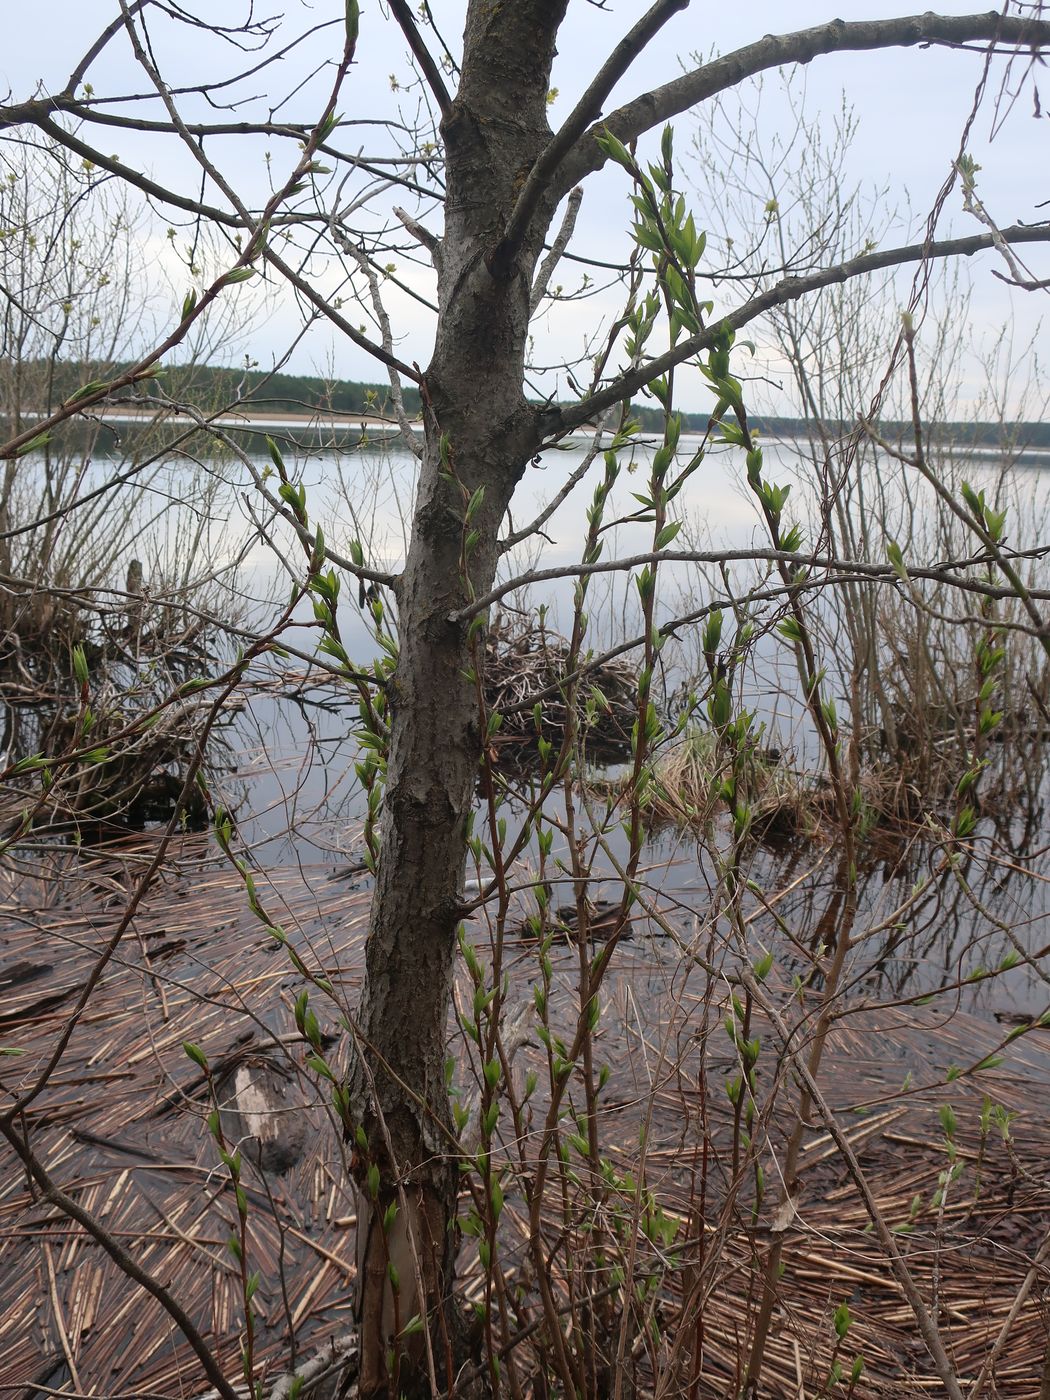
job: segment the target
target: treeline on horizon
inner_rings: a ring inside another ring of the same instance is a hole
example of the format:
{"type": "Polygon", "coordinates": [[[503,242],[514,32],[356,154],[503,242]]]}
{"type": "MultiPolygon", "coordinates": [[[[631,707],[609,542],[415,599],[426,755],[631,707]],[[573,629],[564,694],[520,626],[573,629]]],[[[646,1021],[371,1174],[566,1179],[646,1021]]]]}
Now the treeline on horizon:
{"type": "MultiPolygon", "coordinates": [[[[159,381],[170,398],[187,400],[202,408],[216,409],[228,403],[251,404],[265,413],[320,413],[360,417],[393,417],[389,386],[317,376],[203,365],[170,365],[163,369],[159,381]]],[[[989,422],[957,421],[927,424],[930,435],[957,445],[979,447],[1050,447],[1050,422],[989,422]]],[[[21,376],[26,392],[22,410],[54,408],[93,378],[114,377],[131,365],[113,365],[104,372],[70,361],[49,366],[22,363],[21,376]],[[50,379],[47,402],[30,403],[31,385],[49,383],[43,372],[47,368],[50,379]]],[[[771,437],[798,437],[807,434],[807,421],[797,417],[756,414],[752,426],[771,437]]],[[[630,410],[644,432],[662,432],[662,409],[636,400],[630,410]]],[[[416,419],[422,410],[419,389],[406,383],[402,396],[407,415],[416,419]]],[[[705,433],[709,420],[707,414],[682,412],[683,431],[705,433]]],[[[908,437],[912,425],[883,420],[880,426],[884,437],[908,437]]],[[[848,434],[855,424],[844,421],[824,423],[825,430],[836,436],[848,434]]],[[[0,417],[6,416],[9,406],[0,403],[0,417]]]]}

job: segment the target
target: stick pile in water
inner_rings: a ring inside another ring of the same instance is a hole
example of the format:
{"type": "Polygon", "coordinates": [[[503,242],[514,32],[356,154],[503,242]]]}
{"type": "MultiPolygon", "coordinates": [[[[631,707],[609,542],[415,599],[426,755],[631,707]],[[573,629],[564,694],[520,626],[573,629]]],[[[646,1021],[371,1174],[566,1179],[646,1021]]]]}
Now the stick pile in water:
{"type": "Polygon", "coordinates": [[[570,718],[568,691],[577,678],[575,710],[578,735],[591,758],[601,763],[623,759],[629,751],[632,727],[637,717],[638,692],[634,670],[621,660],[594,664],[584,652],[575,667],[569,667],[570,642],[535,618],[519,624],[500,614],[488,630],[485,661],[485,694],[489,713],[499,712],[503,720],[493,740],[502,763],[529,763],[541,737],[558,751],[564,739],[570,718]],[[539,725],[534,707],[543,706],[539,725]]]}

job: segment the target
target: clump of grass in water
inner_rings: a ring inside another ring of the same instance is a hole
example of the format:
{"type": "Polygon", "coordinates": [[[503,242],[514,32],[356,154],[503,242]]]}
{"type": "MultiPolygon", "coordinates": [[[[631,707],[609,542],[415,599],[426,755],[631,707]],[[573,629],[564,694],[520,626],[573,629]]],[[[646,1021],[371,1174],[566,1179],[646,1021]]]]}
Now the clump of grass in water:
{"type": "MultiPolygon", "coordinates": [[[[653,826],[672,825],[702,829],[721,806],[720,790],[725,760],[714,731],[694,726],[659,756],[654,769],[653,779],[644,792],[643,801],[648,819],[653,826]]],[[[824,800],[819,781],[806,778],[790,765],[776,749],[755,750],[751,756],[752,830],[759,837],[783,835],[812,837],[819,826],[819,809],[824,800]]]]}
{"type": "MultiPolygon", "coordinates": [[[[818,773],[804,773],[794,766],[791,755],[774,747],[756,748],[749,757],[750,831],[755,840],[770,841],[786,839],[810,841],[834,834],[834,818],[827,781],[818,773]]],[[[665,749],[656,762],[653,777],[642,798],[648,820],[653,827],[672,826],[701,831],[723,806],[720,792],[725,760],[713,731],[698,726],[687,729],[679,741],[665,749]]],[[[919,817],[917,792],[889,769],[878,768],[861,773],[860,788],[866,814],[865,830],[911,827],[919,817]]]]}

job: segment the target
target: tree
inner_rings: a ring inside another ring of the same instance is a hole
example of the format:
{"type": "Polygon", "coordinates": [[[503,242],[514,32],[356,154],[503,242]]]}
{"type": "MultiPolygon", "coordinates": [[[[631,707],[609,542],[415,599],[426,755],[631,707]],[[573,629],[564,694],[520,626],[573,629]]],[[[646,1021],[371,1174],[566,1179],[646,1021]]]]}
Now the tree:
{"type": "MultiPolygon", "coordinates": [[[[172,331],[138,361],[10,438],[2,455],[12,462],[44,431],[147,379],[214,302],[257,270],[277,279],[389,371],[392,382],[417,384],[423,400],[423,432],[410,547],[397,578],[367,564],[360,546],[347,558],[332,554],[288,480],[271,497],[310,554],[310,584],[335,658],[342,657],[325,559],[397,600],[396,662],[361,699],[378,754],[368,781],[382,784],[382,816],[375,833],[376,884],[345,1113],[360,1187],[359,1244],[363,1395],[388,1392],[390,1348],[401,1350],[398,1385],[427,1388],[427,1364],[442,1369],[454,1259],[457,1167],[445,1069],[446,1036],[470,817],[487,736],[480,728],[477,683],[479,636],[501,558],[501,532],[518,485],[537,454],[650,386],[666,397],[677,366],[704,361],[721,416],[743,408],[729,362],[732,334],[771,309],[880,269],[1050,240],[1050,226],[1022,225],[951,239],[880,249],[838,264],[767,277],[746,300],[704,307],[694,292],[702,244],[692,223],[659,231],[670,157],[646,175],[635,147],[649,132],[766,69],[838,53],[915,45],[970,47],[1037,58],[1050,43],[1050,24],[1031,15],[919,16],[824,25],[766,38],[694,68],[610,110],[610,93],[688,0],[657,0],[614,47],[557,131],[550,130],[548,97],[566,0],[518,0],[514,5],[467,3],[461,48],[447,51],[428,4],[418,16],[404,0],[389,0],[389,13],[415,58],[420,109],[435,112],[437,134],[386,127],[386,134],[409,144],[380,157],[346,152],[339,140],[355,114],[354,64],[367,61],[372,22],[349,0],[338,59],[327,64],[327,91],[306,123],[197,113],[202,96],[212,107],[225,99],[218,79],[172,87],[151,26],[190,25],[197,35],[243,48],[277,42],[278,22],[254,17],[229,28],[160,0],[120,0],[112,20],[63,83],[0,107],[0,128],[12,135],[36,132],[146,195],[160,210],[220,230],[229,241],[232,266],[186,302],[172,331]],[[635,192],[640,240],[655,253],[655,271],[636,253],[628,275],[636,281],[621,330],[633,344],[612,336],[586,390],[572,403],[532,402],[527,393],[530,322],[573,228],[577,187],[611,161],[622,166],[635,192]],[[441,215],[440,233],[426,228],[428,212],[399,218],[433,260],[437,287],[433,350],[424,370],[399,360],[377,292],[383,247],[394,239],[385,216],[347,198],[324,162],[336,161],[348,180],[386,182],[410,191],[441,215]],[[286,177],[261,201],[241,192],[214,151],[233,138],[301,144],[286,177]],[[108,152],[114,130],[181,139],[205,191],[149,175],[108,152]],[[86,86],[95,65],[121,39],[152,86],[149,110],[86,86]],[[312,270],[321,242],[345,262],[341,290],[322,289],[312,270]],[[668,349],[650,355],[645,339],[662,309],[674,322],[668,349]],[[377,331],[362,332],[347,304],[356,292],[377,331]],[[427,1324],[403,1341],[393,1339],[418,1312],[427,1324]]],[[[9,1142],[18,1140],[17,1104],[1,1121],[9,1142]]],[[[658,532],[652,563],[666,550],[658,532]]]]}

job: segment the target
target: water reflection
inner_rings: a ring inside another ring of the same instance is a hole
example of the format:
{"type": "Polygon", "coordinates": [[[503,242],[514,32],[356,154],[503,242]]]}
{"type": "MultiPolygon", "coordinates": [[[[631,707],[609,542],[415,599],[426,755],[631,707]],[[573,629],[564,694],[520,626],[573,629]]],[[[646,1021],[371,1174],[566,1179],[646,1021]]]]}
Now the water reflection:
{"type": "MultiPolygon", "coordinates": [[[[1009,817],[987,818],[958,864],[946,870],[944,847],[907,825],[874,839],[858,872],[847,979],[853,999],[884,1001],[920,995],[957,984],[961,1003],[988,1016],[1016,1011],[1039,1015],[1048,999],[1040,973],[1023,961],[1002,978],[968,981],[980,967],[997,968],[1018,949],[1037,951],[1046,942],[1049,865],[1045,848],[1034,849],[1042,833],[1046,782],[1042,761],[1022,767],[1009,817]]],[[[208,766],[213,796],[236,816],[238,843],[263,867],[324,864],[331,870],[358,870],[357,830],[364,804],[354,776],[356,701],[347,690],[307,674],[305,664],[283,662],[256,673],[208,766]]],[[[778,966],[819,993],[821,951],[842,935],[844,874],[818,840],[753,846],[747,875],[775,901],[778,921],[763,917],[757,902],[748,911],[757,941],[777,949],[778,966]]],[[[359,536],[375,566],[396,570],[403,556],[415,462],[409,453],[379,446],[346,456],[311,454],[300,463],[314,517],[325,520],[326,536],[338,550],[359,536]]],[[[712,451],[695,479],[696,499],[680,543],[695,548],[747,549],[767,544],[734,452],[712,451]]],[[[760,634],[741,680],[740,700],[766,728],[765,738],[803,767],[812,756],[812,737],[784,647],[772,633],[760,634]]],[[[709,853],[683,834],[655,833],[646,854],[649,886],[687,934],[689,921],[707,922],[718,877],[709,853]]],[[[731,593],[742,594],[762,577],[761,566],[738,561],[726,570],[678,562],[663,567],[663,622],[731,593]]],[[[588,644],[598,649],[617,645],[641,628],[635,589],[628,577],[609,573],[590,586],[588,644]]],[[[577,559],[590,492],[585,489],[562,503],[545,524],[542,557],[519,548],[508,553],[500,577],[511,580],[538,560],[545,568],[577,559]]],[[[264,541],[245,549],[231,524],[230,547],[241,551],[240,602],[259,626],[288,577],[264,541]]],[[[651,544],[651,527],[638,521],[632,492],[644,478],[650,446],[638,444],[635,471],[625,470],[615,487],[608,511],[625,519],[605,541],[606,558],[644,552],[651,544]]],[[[511,525],[535,517],[584,459],[581,446],[552,452],[527,473],[511,525]]],[[[527,611],[546,604],[551,627],[568,627],[573,583],[564,579],[510,595],[507,604],[527,611]]],[[[340,632],[355,662],[369,663],[373,644],[354,589],[344,588],[339,611],[340,632]]],[[[682,692],[698,665],[695,634],[686,630],[667,651],[662,679],[666,698],[682,692]]],[[[790,445],[766,447],[767,475],[792,480],[800,514],[813,510],[804,464],[790,445]]],[[[832,691],[841,697],[848,691],[846,656],[836,650],[839,623],[828,611],[822,640],[832,691]]],[[[899,473],[881,483],[911,520],[930,507],[929,492],[899,473]]],[[[1031,521],[1040,520],[1050,498],[1050,473],[1030,472],[1031,521]]],[[[304,657],[313,654],[317,636],[307,604],[289,640],[304,657]]],[[[998,480],[997,465],[973,457],[966,468],[975,482],[998,480]]],[[[614,821],[608,840],[615,855],[623,840],[614,821]]]]}

